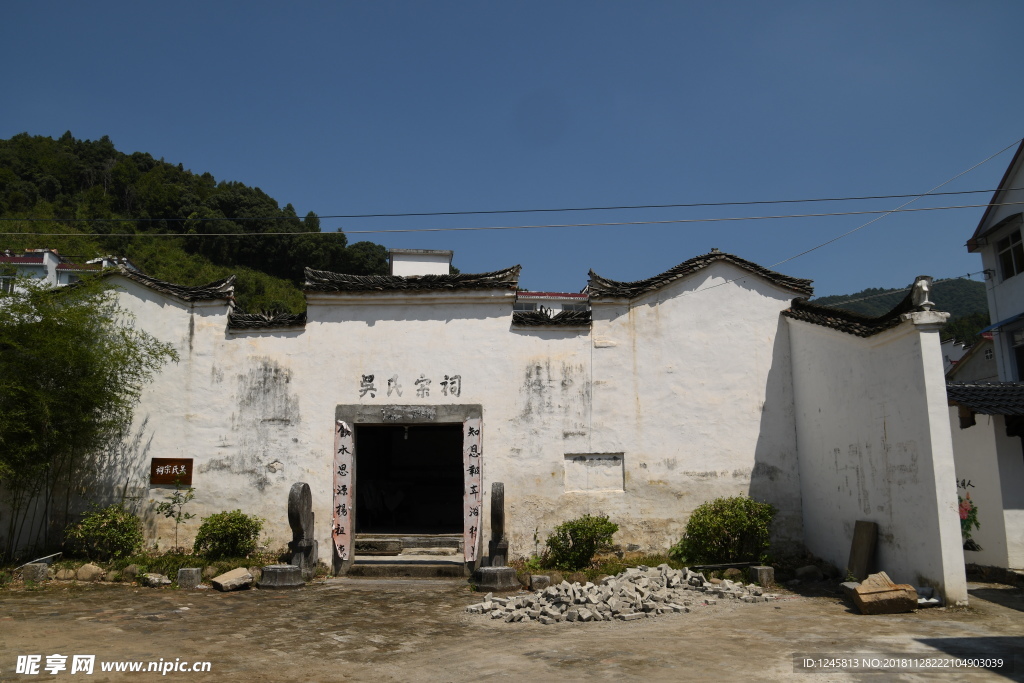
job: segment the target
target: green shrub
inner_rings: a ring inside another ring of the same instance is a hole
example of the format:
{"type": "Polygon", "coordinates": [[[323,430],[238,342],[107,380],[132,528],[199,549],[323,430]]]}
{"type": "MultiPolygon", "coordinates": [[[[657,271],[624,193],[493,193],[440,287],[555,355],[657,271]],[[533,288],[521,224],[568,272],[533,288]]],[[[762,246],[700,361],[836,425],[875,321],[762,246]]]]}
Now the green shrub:
{"type": "Polygon", "coordinates": [[[610,545],[612,536],[618,529],[618,525],[610,522],[607,516],[594,517],[588,514],[579,518],[566,522],[556,527],[553,534],[547,538],[546,543],[549,550],[547,561],[555,567],[573,570],[578,570],[588,567],[598,550],[610,545]]]}
{"type": "Polygon", "coordinates": [[[244,514],[239,509],[231,512],[224,511],[203,519],[194,543],[194,553],[212,560],[230,557],[246,557],[257,549],[258,537],[263,525],[263,520],[257,517],[244,514]]]}
{"type": "Polygon", "coordinates": [[[90,559],[104,561],[133,554],[142,547],[144,540],[142,523],[138,517],[119,503],[102,508],[95,506],[92,512],[86,514],[80,522],[68,528],[66,536],[81,544],[81,548],[90,559]]]}
{"type": "Polygon", "coordinates": [[[669,554],[673,559],[694,564],[703,564],[757,561],[768,548],[770,528],[777,511],[771,504],[757,502],[745,496],[721,498],[702,504],[695,509],[688,522],[682,539],[670,549],[669,554]]]}

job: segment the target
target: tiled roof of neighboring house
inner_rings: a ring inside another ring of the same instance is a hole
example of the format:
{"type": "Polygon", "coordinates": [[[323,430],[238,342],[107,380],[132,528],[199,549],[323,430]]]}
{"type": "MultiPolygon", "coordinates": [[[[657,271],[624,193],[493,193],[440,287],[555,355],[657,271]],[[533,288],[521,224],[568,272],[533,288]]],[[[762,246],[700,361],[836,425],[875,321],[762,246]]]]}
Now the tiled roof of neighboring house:
{"type": "Polygon", "coordinates": [[[715,251],[690,259],[654,277],[634,282],[620,282],[601,277],[591,270],[588,291],[592,299],[609,297],[622,298],[634,298],[640,295],[660,288],[720,261],[728,262],[763,278],[777,285],[809,296],[813,293],[812,280],[791,277],[769,270],[751,262],[731,254],[715,251]]]}
{"type": "Polygon", "coordinates": [[[850,311],[814,304],[803,298],[794,299],[790,308],[783,311],[782,315],[795,319],[831,328],[861,337],[869,337],[901,324],[901,314],[914,310],[911,291],[906,297],[887,313],[873,318],[850,311]]]}
{"type": "Polygon", "coordinates": [[[228,328],[233,330],[286,328],[291,327],[304,327],[307,319],[306,313],[293,314],[280,312],[250,313],[232,311],[228,316],[228,328]]]}
{"type": "Polygon", "coordinates": [[[976,413],[991,415],[1024,415],[1024,383],[1018,382],[979,383],[972,384],[964,383],[948,382],[946,386],[949,401],[965,407],[976,413]]]}
{"type": "Polygon", "coordinates": [[[111,269],[110,273],[119,275],[157,291],[174,296],[185,301],[216,300],[227,300],[233,298],[235,275],[200,286],[184,286],[167,282],[145,275],[138,271],[119,265],[116,271],[111,269]]]}
{"type": "Polygon", "coordinates": [[[309,291],[324,292],[362,292],[495,289],[516,289],[521,266],[517,265],[502,270],[479,274],[460,274],[411,276],[364,276],[343,274],[305,268],[305,289],[309,291]]]}
{"type": "Polygon", "coordinates": [[[553,326],[591,326],[591,311],[562,311],[552,315],[541,311],[513,312],[513,325],[530,327],[553,326]]]}
{"type": "Polygon", "coordinates": [[[0,263],[23,264],[29,264],[42,265],[45,259],[41,256],[37,257],[31,256],[12,256],[0,255],[0,263]]]}

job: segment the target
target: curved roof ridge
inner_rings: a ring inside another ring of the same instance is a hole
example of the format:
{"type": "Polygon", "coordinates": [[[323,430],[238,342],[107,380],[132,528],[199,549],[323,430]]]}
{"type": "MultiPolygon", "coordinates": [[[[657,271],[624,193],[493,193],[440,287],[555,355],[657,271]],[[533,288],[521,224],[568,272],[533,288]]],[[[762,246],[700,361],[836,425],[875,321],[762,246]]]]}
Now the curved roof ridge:
{"type": "Polygon", "coordinates": [[[491,289],[507,289],[516,290],[521,266],[516,265],[511,267],[486,273],[474,274],[465,273],[440,275],[405,276],[383,275],[352,275],[312,269],[307,267],[305,271],[305,290],[319,292],[337,292],[342,291],[357,292],[404,291],[491,289]]]}
{"type": "Polygon", "coordinates": [[[734,255],[715,250],[707,254],[692,258],[658,275],[642,280],[631,282],[616,281],[599,276],[592,270],[588,271],[590,278],[588,288],[591,298],[614,297],[634,298],[642,294],[655,290],[707,267],[716,262],[723,261],[730,263],[761,277],[779,286],[809,296],[813,294],[812,280],[792,277],[768,269],[734,255]]]}
{"type": "Polygon", "coordinates": [[[140,271],[131,269],[119,264],[116,270],[111,270],[111,274],[117,274],[156,291],[176,297],[185,301],[214,300],[233,300],[235,274],[201,286],[188,286],[171,283],[146,275],[140,271]]]}
{"type": "Polygon", "coordinates": [[[915,310],[913,302],[913,289],[890,310],[882,315],[871,317],[848,310],[811,303],[805,298],[794,298],[790,308],[782,311],[783,316],[831,328],[861,337],[869,337],[896,326],[901,322],[903,314],[915,310]]]}

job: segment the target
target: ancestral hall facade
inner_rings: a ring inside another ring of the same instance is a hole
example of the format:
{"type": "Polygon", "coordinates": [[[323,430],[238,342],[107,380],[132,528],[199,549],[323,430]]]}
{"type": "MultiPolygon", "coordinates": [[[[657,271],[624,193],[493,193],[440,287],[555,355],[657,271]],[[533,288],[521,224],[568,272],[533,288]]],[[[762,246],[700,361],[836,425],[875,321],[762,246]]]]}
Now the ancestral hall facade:
{"type": "MultiPolygon", "coordinates": [[[[186,468],[196,495],[191,508],[202,515],[236,508],[267,519],[266,533],[280,546],[291,536],[284,507],[293,482],[311,486],[321,558],[344,572],[360,533],[462,533],[467,566],[478,564],[489,539],[489,491],[494,482],[504,483],[507,532],[511,556],[529,555],[555,525],[583,514],[606,514],[621,527],[615,540],[628,548],[662,550],[679,539],[691,510],[714,497],[745,494],[777,506],[776,543],[799,542],[843,569],[856,520],[880,523],[879,565],[898,581],[933,584],[954,602],[966,599],[938,328],[946,315],[914,308],[909,299],[888,315],[874,320],[809,304],[811,282],[771,271],[717,249],[642,281],[622,283],[591,273],[584,303],[556,312],[516,310],[519,266],[482,274],[414,274],[363,277],[307,270],[305,315],[248,315],[233,309],[231,280],[184,288],[123,269],[110,277],[139,326],[177,347],[181,361],[164,369],[146,391],[137,412],[138,448],[110,478],[112,486],[128,479],[146,501],[168,495],[168,468],[186,468]]],[[[167,521],[150,517],[150,536],[162,544],[174,534],[167,521]]]]}

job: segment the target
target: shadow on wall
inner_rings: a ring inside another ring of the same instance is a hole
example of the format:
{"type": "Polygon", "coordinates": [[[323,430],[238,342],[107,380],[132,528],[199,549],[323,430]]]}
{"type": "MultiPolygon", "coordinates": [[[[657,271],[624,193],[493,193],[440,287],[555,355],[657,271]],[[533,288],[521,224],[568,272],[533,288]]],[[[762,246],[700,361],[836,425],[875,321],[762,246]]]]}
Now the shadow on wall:
{"type": "Polygon", "coordinates": [[[102,506],[120,502],[123,498],[130,509],[140,512],[143,499],[147,496],[149,475],[148,466],[153,434],[148,428],[149,416],[145,416],[135,432],[128,430],[116,441],[103,450],[83,459],[81,475],[72,491],[70,515],[87,510],[92,503],[102,506]]]}
{"type": "Polygon", "coordinates": [[[802,514],[796,432],[795,411],[789,331],[785,319],[780,315],[772,352],[772,362],[764,390],[764,401],[761,412],[759,436],[755,448],[754,465],[750,474],[749,496],[755,501],[772,503],[778,511],[773,525],[772,540],[773,552],[802,549],[803,539],[802,514]]]}

